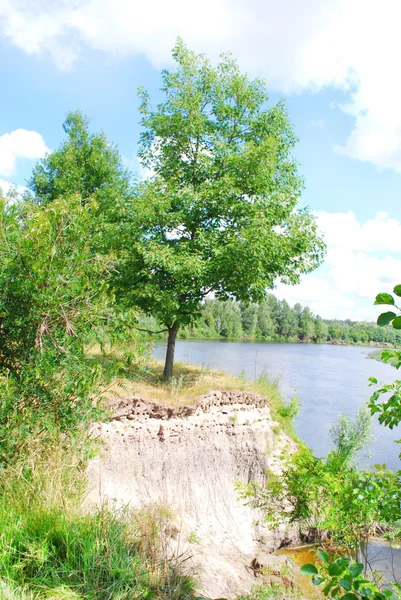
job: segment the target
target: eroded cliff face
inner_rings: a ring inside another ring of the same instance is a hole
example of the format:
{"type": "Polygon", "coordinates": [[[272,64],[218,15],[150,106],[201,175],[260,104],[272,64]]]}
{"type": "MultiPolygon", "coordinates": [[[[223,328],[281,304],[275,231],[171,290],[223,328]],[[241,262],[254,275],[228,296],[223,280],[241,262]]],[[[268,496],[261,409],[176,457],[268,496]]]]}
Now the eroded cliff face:
{"type": "Polygon", "coordinates": [[[243,392],[215,391],[200,398],[191,406],[168,407],[134,398],[122,401],[114,400],[112,407],[113,415],[109,422],[95,425],[105,444],[103,453],[89,464],[89,502],[109,500],[134,507],[157,505],[170,508],[175,514],[175,525],[170,534],[170,545],[177,552],[190,554],[199,567],[200,595],[213,598],[221,597],[230,598],[249,590],[256,581],[250,564],[260,551],[270,552],[296,538],[294,532],[268,530],[259,511],[245,505],[238,497],[234,482],[266,481],[266,471],[280,469],[282,453],[294,452],[295,443],[284,434],[279,432],[263,397],[243,392]]]}

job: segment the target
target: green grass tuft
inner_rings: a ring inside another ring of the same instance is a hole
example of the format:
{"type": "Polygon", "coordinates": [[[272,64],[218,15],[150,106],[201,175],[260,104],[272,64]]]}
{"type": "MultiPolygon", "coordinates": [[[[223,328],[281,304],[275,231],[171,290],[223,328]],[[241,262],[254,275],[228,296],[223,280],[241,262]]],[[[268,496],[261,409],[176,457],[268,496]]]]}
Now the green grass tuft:
{"type": "Polygon", "coordinates": [[[179,561],[167,561],[160,548],[156,519],[148,516],[145,529],[143,515],[105,506],[90,514],[83,514],[79,506],[78,484],[74,484],[74,475],[78,480],[82,477],[73,463],[69,471],[70,453],[59,456],[64,461],[60,468],[50,458],[34,468],[26,464],[4,473],[0,493],[0,600],[152,600],[193,600],[195,592],[195,580],[184,571],[179,561]],[[153,519],[151,528],[149,518],[153,519]]]}

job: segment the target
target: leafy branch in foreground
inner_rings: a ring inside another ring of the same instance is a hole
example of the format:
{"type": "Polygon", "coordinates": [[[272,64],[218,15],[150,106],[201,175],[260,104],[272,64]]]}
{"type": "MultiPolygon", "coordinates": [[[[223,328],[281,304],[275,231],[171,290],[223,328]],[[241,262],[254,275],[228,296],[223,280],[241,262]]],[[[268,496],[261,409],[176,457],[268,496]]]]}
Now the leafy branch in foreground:
{"type": "MultiPolygon", "coordinates": [[[[321,561],[321,565],[307,564],[301,568],[301,572],[312,577],[312,584],[323,587],[323,595],[342,600],[400,600],[401,586],[397,583],[393,583],[384,587],[380,585],[381,581],[372,581],[363,577],[364,567],[362,563],[352,561],[346,557],[332,559],[327,552],[319,552],[316,557],[321,561]]],[[[359,492],[355,501],[361,512],[365,512],[367,497],[374,500],[374,513],[382,517],[392,529],[399,523],[400,515],[401,497],[399,473],[394,473],[385,469],[385,465],[376,465],[377,470],[375,475],[370,474],[365,487],[359,492]]],[[[391,429],[401,423],[401,381],[396,381],[391,384],[379,386],[376,378],[372,377],[368,380],[378,388],[370,398],[368,406],[372,415],[377,414],[379,422],[387,426],[391,429]]],[[[394,329],[401,329],[401,317],[392,310],[380,314],[376,323],[383,328],[391,323],[394,329]]],[[[382,360],[386,362],[390,361],[398,369],[401,365],[401,352],[396,350],[384,350],[381,356],[382,360]]],[[[376,296],[375,305],[389,305],[400,311],[392,294],[381,293],[376,296]]],[[[393,290],[394,296],[401,297],[401,285],[396,285],[393,290]]],[[[359,477],[364,476],[363,472],[358,472],[359,477]]]]}
{"type": "Polygon", "coordinates": [[[341,600],[399,600],[400,596],[399,594],[400,588],[397,584],[393,584],[392,588],[381,589],[375,582],[365,578],[363,574],[364,570],[363,564],[353,561],[347,557],[331,558],[327,552],[318,552],[317,557],[322,563],[317,565],[309,563],[304,565],[301,569],[301,573],[312,577],[312,583],[317,586],[321,586],[324,595],[341,600]]]}
{"type": "MultiPolygon", "coordinates": [[[[396,380],[391,384],[379,384],[376,378],[372,377],[369,380],[371,385],[377,386],[376,390],[372,395],[369,401],[369,407],[372,414],[377,414],[379,422],[392,429],[401,423],[401,380],[396,380]]],[[[386,326],[390,324],[396,329],[401,329],[401,314],[397,315],[394,311],[389,311],[379,315],[377,322],[379,326],[386,326]]],[[[385,362],[391,362],[398,370],[401,365],[401,351],[397,350],[384,350],[381,355],[381,359],[385,362]]],[[[394,295],[386,293],[381,293],[376,296],[375,305],[389,305],[400,311],[401,309],[396,305],[394,295]]],[[[401,297],[401,285],[396,285],[393,290],[393,294],[398,297],[401,297]]]]}

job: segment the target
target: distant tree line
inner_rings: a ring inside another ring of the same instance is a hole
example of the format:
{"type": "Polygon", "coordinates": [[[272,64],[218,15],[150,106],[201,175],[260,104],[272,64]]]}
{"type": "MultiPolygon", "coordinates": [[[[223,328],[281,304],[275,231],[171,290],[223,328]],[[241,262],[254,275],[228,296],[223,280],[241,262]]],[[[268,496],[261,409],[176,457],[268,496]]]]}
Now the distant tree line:
{"type": "MultiPolygon", "coordinates": [[[[348,320],[329,319],[323,319],[318,315],[314,315],[309,307],[298,303],[291,307],[286,300],[279,300],[273,294],[269,294],[264,302],[247,304],[233,301],[221,301],[214,299],[207,299],[204,303],[200,319],[194,325],[182,329],[181,337],[207,338],[244,339],[275,341],[293,341],[323,343],[328,342],[335,343],[392,344],[401,345],[401,332],[389,327],[380,327],[373,323],[348,320]]],[[[148,320],[147,324],[150,328],[158,325],[148,320]]]]}

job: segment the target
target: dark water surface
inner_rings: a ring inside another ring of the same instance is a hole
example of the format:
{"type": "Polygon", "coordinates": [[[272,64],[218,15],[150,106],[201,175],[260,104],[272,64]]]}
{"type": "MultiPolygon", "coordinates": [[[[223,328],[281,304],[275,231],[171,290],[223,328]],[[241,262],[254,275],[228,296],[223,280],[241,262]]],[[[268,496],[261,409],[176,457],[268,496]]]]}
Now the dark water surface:
{"type": "MultiPolygon", "coordinates": [[[[329,425],[335,422],[339,413],[355,416],[360,406],[370,398],[373,388],[368,386],[368,378],[372,376],[377,378],[379,382],[390,383],[400,375],[394,368],[389,365],[367,358],[372,352],[371,348],[344,346],[305,344],[289,344],[212,341],[189,341],[179,340],[176,347],[176,360],[221,369],[233,375],[239,375],[242,371],[247,379],[253,380],[265,369],[273,376],[279,376],[284,396],[289,400],[295,391],[302,405],[301,411],[295,422],[297,433],[301,439],[311,447],[317,456],[324,456],[333,447],[328,434],[329,425]]],[[[398,455],[400,447],[393,442],[401,437],[401,431],[399,427],[392,431],[374,421],[374,433],[376,440],[369,449],[371,456],[361,458],[363,464],[386,463],[389,468],[400,469],[398,455]]],[[[154,351],[154,358],[164,359],[165,344],[157,344],[154,351]]]]}

